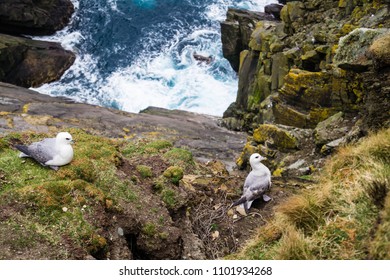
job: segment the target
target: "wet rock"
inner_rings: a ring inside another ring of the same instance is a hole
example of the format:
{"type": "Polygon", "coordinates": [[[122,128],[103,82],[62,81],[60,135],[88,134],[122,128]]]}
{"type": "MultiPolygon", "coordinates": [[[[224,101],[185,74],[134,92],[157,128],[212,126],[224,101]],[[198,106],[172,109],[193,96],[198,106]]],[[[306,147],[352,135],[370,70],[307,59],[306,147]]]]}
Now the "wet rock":
{"type": "Polygon", "coordinates": [[[266,5],[264,8],[265,13],[270,14],[276,19],[280,20],[280,16],[281,10],[283,7],[283,5],[278,4],[274,3],[272,4],[266,5]]]}
{"type": "Polygon", "coordinates": [[[75,59],[75,55],[71,52],[63,49],[60,44],[51,42],[37,41],[29,39],[0,34],[0,81],[9,83],[25,87],[36,87],[59,79],[62,75],[73,63],[75,59]]]}
{"type": "Polygon", "coordinates": [[[17,1],[13,0],[2,0],[0,4],[0,32],[4,33],[13,34],[45,35],[54,34],[52,33],[63,28],[67,25],[74,11],[73,3],[69,0],[50,0],[42,1],[20,0],[17,1]]]}

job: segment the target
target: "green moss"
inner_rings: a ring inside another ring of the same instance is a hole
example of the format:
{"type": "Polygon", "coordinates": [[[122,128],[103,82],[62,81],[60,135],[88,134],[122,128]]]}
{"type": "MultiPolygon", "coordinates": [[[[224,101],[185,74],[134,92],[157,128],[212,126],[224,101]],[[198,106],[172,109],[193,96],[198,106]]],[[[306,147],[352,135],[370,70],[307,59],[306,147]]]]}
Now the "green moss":
{"type": "Polygon", "coordinates": [[[177,198],[176,193],[173,189],[169,188],[164,188],[161,193],[161,197],[164,202],[167,206],[168,208],[173,209],[176,207],[177,202],[177,198]]]}
{"type": "Polygon", "coordinates": [[[172,164],[179,166],[186,167],[194,165],[193,156],[191,152],[185,149],[181,148],[173,148],[165,153],[163,156],[165,158],[172,164]]]}
{"type": "Polygon", "coordinates": [[[158,178],[154,180],[153,187],[154,190],[158,192],[161,192],[165,187],[168,183],[166,178],[163,176],[159,176],[158,178]]]}
{"type": "Polygon", "coordinates": [[[172,183],[176,184],[180,183],[179,182],[183,177],[184,173],[182,168],[177,166],[171,166],[165,170],[163,174],[166,178],[170,179],[172,183]]]}
{"type": "Polygon", "coordinates": [[[143,226],[142,231],[143,233],[148,236],[151,237],[155,236],[156,232],[157,234],[156,226],[154,224],[150,223],[147,223],[143,226]]]}
{"type": "MultiPolygon", "coordinates": [[[[117,167],[120,156],[117,147],[117,142],[104,138],[91,135],[77,129],[68,130],[76,141],[74,148],[74,159],[69,165],[61,167],[58,172],[42,166],[31,159],[23,159],[18,157],[19,152],[11,148],[9,144],[14,137],[25,143],[30,143],[52,135],[42,134],[10,134],[0,139],[2,146],[0,150],[0,167],[1,173],[0,204],[3,208],[10,204],[17,211],[13,217],[19,219],[25,231],[27,226],[38,231],[37,235],[28,233],[31,239],[23,237],[25,244],[15,239],[15,242],[26,248],[37,246],[44,243],[57,244],[65,241],[61,240],[66,235],[67,241],[93,254],[104,251],[107,246],[107,241],[97,231],[94,219],[90,213],[99,209],[99,213],[105,215],[100,211],[117,211],[120,207],[117,202],[137,203],[137,195],[132,183],[119,177],[117,167]],[[18,212],[18,208],[24,210],[18,212]]],[[[7,226],[8,232],[3,237],[21,236],[13,226],[7,226]]],[[[57,248],[59,256],[67,259],[67,254],[57,248]]],[[[5,242],[11,242],[8,238],[5,242]]]]}
{"type": "Polygon", "coordinates": [[[153,174],[151,168],[145,165],[138,165],[137,164],[136,169],[140,174],[142,178],[149,178],[153,176],[153,174]]]}
{"type": "Polygon", "coordinates": [[[152,148],[158,151],[160,151],[164,149],[170,148],[174,145],[169,141],[165,140],[155,140],[157,141],[153,141],[145,145],[146,148],[152,148]]]}
{"type": "Polygon", "coordinates": [[[147,154],[157,154],[166,150],[172,147],[174,145],[169,141],[160,139],[156,140],[143,139],[136,141],[130,141],[124,145],[121,149],[121,152],[126,156],[138,155],[147,154]]]}
{"type": "Polygon", "coordinates": [[[88,238],[87,243],[87,249],[89,252],[89,253],[93,255],[98,253],[103,250],[105,250],[107,246],[107,240],[103,237],[97,234],[93,234],[88,238]]]}

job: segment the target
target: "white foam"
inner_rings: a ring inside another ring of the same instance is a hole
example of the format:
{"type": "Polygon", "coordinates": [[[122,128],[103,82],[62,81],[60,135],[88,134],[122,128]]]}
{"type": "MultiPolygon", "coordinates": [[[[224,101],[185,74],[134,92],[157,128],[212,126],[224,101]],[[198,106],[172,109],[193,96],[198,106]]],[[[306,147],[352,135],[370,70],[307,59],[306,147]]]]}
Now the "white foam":
{"type": "MultiPolygon", "coordinates": [[[[229,63],[222,56],[222,46],[220,38],[218,21],[223,20],[226,16],[227,7],[232,6],[254,10],[262,9],[265,4],[278,2],[274,0],[246,0],[241,1],[225,0],[216,0],[208,8],[205,16],[215,23],[213,27],[205,26],[194,26],[194,30],[189,33],[185,28],[186,24],[178,19],[172,19],[171,23],[177,32],[172,40],[166,41],[166,35],[159,30],[173,30],[168,26],[162,26],[155,28],[155,33],[145,30],[141,30],[142,35],[148,33],[141,43],[145,48],[137,54],[137,58],[129,65],[125,67],[120,67],[105,76],[101,75],[97,63],[98,59],[91,54],[78,52],[76,46],[81,45],[84,40],[89,40],[89,34],[81,34],[78,30],[70,32],[68,27],[52,36],[40,37],[38,39],[62,42],[63,47],[77,53],[76,61],[67,71],[59,81],[41,86],[36,90],[51,95],[66,95],[77,101],[106,106],[113,106],[126,111],[137,112],[149,106],[156,106],[171,109],[181,109],[201,113],[220,116],[235,99],[237,90],[237,79],[236,74],[230,67],[229,63]],[[193,56],[194,52],[206,56],[212,56],[215,60],[209,65],[196,61],[193,56]],[[157,43],[164,45],[156,51],[152,49],[157,43]]],[[[154,0],[132,0],[145,7],[156,4],[154,0]]],[[[123,13],[118,11],[117,0],[107,0],[108,7],[116,12],[123,13]]],[[[121,46],[114,46],[113,52],[118,53],[122,51],[121,46]]],[[[73,0],[76,10],[75,19],[79,4],[79,0],[73,0]]]]}
{"type": "MultiPolygon", "coordinates": [[[[237,83],[235,77],[225,78],[219,80],[210,73],[212,65],[199,64],[192,56],[195,50],[200,45],[186,45],[178,51],[177,46],[190,42],[197,41],[201,41],[203,37],[215,33],[203,29],[195,31],[182,40],[166,48],[165,51],[155,57],[141,57],[132,65],[124,69],[121,69],[112,74],[104,85],[99,90],[107,97],[118,102],[121,109],[133,112],[137,112],[149,106],[155,106],[173,109],[181,109],[190,111],[215,115],[222,115],[223,112],[235,98],[237,83]]],[[[214,46],[210,42],[203,44],[204,49],[197,52],[200,54],[209,55],[214,46]]],[[[220,59],[214,63],[228,63],[220,59]]]]}
{"type": "Polygon", "coordinates": [[[115,11],[118,11],[117,2],[117,0],[107,0],[107,2],[110,6],[111,9],[115,11]]]}

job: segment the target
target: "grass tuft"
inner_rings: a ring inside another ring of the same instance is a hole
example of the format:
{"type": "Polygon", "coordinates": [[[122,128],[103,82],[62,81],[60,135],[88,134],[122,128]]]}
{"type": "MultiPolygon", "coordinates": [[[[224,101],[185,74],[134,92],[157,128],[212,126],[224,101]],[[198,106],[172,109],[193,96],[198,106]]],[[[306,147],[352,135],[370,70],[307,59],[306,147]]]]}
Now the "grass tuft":
{"type": "Polygon", "coordinates": [[[345,147],[339,150],[337,154],[329,159],[317,183],[314,187],[294,196],[287,200],[277,208],[274,218],[264,227],[259,229],[258,236],[240,252],[227,258],[236,259],[390,259],[390,196],[389,192],[390,164],[390,128],[367,137],[356,144],[345,147]]]}

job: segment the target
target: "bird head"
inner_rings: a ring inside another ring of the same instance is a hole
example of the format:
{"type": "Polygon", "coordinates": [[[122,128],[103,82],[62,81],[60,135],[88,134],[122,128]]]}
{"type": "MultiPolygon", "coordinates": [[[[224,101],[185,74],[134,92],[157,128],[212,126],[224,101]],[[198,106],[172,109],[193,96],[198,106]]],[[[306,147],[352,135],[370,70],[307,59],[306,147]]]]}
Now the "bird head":
{"type": "Polygon", "coordinates": [[[250,156],[250,164],[252,168],[263,160],[266,160],[266,158],[257,153],[255,153],[250,156]]]}
{"type": "Polygon", "coordinates": [[[62,144],[73,144],[74,142],[71,135],[67,132],[61,132],[57,134],[56,139],[57,143],[62,144]]]}

